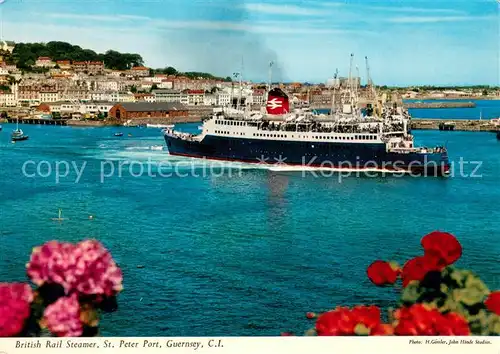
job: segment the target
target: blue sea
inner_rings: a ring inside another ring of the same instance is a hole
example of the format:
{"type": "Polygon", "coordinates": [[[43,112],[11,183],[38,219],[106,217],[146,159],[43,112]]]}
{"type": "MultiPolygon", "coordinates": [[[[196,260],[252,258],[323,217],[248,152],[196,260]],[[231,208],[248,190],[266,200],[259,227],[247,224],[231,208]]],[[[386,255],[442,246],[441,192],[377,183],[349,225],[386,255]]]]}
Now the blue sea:
{"type": "MultiPolygon", "coordinates": [[[[376,288],[369,283],[364,270],[375,258],[401,262],[421,254],[420,239],[427,233],[438,229],[454,233],[464,245],[464,254],[458,265],[476,270],[491,288],[500,288],[500,270],[496,262],[500,254],[500,183],[500,143],[492,133],[423,131],[415,132],[417,143],[426,145],[445,144],[454,163],[454,177],[446,178],[316,176],[310,173],[274,171],[253,166],[219,165],[207,170],[205,162],[171,157],[154,146],[165,145],[157,129],[121,128],[124,137],[114,137],[117,128],[80,128],[25,125],[21,127],[31,140],[12,144],[8,139],[13,126],[6,123],[0,137],[0,281],[26,281],[25,269],[32,247],[54,239],[74,242],[87,238],[97,238],[110,250],[124,272],[124,291],[119,297],[119,310],[102,319],[102,336],[274,336],[285,330],[301,334],[312,324],[304,318],[307,311],[321,312],[340,305],[373,304],[388,307],[395,305],[397,290],[376,288]],[[60,209],[67,220],[61,223],[52,221],[60,209]],[[57,165],[60,171],[58,181],[54,172],[57,165]],[[71,168],[65,177],[65,161],[71,168]],[[460,171],[460,160],[467,162],[460,171]],[[81,173],[78,181],[75,165],[81,173]]],[[[197,123],[177,126],[186,131],[197,131],[197,123]]]]}

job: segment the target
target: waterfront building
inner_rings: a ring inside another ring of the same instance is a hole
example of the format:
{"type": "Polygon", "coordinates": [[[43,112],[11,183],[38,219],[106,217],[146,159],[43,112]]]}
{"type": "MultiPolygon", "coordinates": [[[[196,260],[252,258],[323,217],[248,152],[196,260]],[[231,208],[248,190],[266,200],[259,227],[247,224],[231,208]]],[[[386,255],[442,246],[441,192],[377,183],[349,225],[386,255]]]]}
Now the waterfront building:
{"type": "Polygon", "coordinates": [[[155,95],[146,93],[138,93],[134,94],[134,101],[137,102],[156,102],[156,98],[155,95]]]}
{"type": "Polygon", "coordinates": [[[155,97],[155,101],[158,102],[180,103],[181,99],[181,93],[179,90],[167,89],[162,89],[160,90],[153,90],[152,93],[155,97]]]}
{"type": "Polygon", "coordinates": [[[219,106],[229,106],[231,101],[231,94],[227,92],[223,91],[219,91],[216,95],[216,105],[219,106]]]}
{"type": "Polygon", "coordinates": [[[60,96],[58,91],[53,91],[49,90],[47,91],[40,91],[39,94],[39,99],[41,103],[47,103],[56,102],[60,100],[60,96]]]}
{"type": "Polygon", "coordinates": [[[0,91],[0,106],[3,107],[16,107],[17,105],[17,100],[14,93],[8,92],[0,91]]]}
{"type": "Polygon", "coordinates": [[[212,94],[205,94],[203,104],[209,106],[211,106],[216,105],[217,101],[217,99],[216,95],[212,94]]]}
{"type": "Polygon", "coordinates": [[[157,103],[139,102],[134,103],[119,103],[112,107],[109,113],[109,116],[117,120],[131,120],[136,119],[159,118],[188,117],[189,113],[188,109],[183,105],[179,103],[155,102],[157,103]]]}
{"type": "Polygon", "coordinates": [[[203,105],[204,101],[205,91],[203,90],[191,90],[187,89],[182,92],[181,97],[181,103],[193,106],[198,105],[203,105]]]}
{"type": "Polygon", "coordinates": [[[263,105],[265,101],[266,95],[265,90],[259,89],[257,89],[253,91],[252,95],[252,99],[250,103],[254,104],[263,105]]]}
{"type": "Polygon", "coordinates": [[[91,100],[94,101],[112,101],[112,92],[102,91],[93,91],[95,92],[91,92],[91,100]]]}

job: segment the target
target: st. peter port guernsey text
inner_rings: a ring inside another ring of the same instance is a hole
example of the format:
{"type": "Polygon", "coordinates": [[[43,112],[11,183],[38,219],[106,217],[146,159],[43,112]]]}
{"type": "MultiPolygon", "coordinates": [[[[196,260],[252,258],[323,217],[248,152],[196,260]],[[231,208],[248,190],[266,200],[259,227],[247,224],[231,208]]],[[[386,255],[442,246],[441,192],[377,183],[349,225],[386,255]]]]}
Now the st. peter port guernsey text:
{"type": "Polygon", "coordinates": [[[17,340],[15,348],[18,349],[30,349],[43,348],[58,349],[101,348],[187,348],[195,350],[207,347],[210,348],[222,348],[223,346],[222,340],[216,339],[208,339],[201,341],[190,340],[156,339],[132,340],[123,339],[114,341],[108,340],[99,343],[95,340],[75,340],[65,339],[53,340],[27,339],[25,340],[17,340]]]}

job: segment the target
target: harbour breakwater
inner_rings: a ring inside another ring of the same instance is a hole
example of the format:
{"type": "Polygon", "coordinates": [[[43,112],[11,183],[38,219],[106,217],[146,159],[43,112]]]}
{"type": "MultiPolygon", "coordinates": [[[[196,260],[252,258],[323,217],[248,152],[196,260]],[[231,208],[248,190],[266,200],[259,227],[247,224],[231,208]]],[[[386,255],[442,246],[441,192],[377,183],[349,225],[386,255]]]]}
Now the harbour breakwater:
{"type": "MultiPolygon", "coordinates": [[[[444,102],[441,101],[437,102],[408,102],[402,103],[406,109],[435,109],[444,108],[442,109],[451,108],[476,108],[476,103],[472,102],[444,102]]],[[[311,104],[310,108],[317,110],[325,110],[330,111],[331,107],[331,104],[311,104]]],[[[364,105],[360,105],[361,108],[365,108],[367,104],[362,104],[364,105]]]]}
{"type": "Polygon", "coordinates": [[[490,121],[474,120],[462,120],[464,119],[456,120],[430,119],[418,119],[414,118],[411,122],[411,130],[444,130],[467,131],[483,132],[488,131],[499,131],[500,127],[494,124],[490,121]]]}
{"type": "Polygon", "coordinates": [[[404,107],[410,109],[423,109],[450,108],[475,108],[476,104],[473,102],[408,102],[404,103],[404,107]]]}

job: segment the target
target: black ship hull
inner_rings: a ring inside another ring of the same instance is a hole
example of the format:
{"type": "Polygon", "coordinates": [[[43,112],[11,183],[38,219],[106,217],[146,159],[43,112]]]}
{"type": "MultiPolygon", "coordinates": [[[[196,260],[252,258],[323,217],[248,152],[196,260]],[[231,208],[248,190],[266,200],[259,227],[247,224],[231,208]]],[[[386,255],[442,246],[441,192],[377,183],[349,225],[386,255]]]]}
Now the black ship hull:
{"type": "Polygon", "coordinates": [[[384,143],[309,142],[284,141],[213,136],[207,134],[202,141],[188,140],[166,134],[165,139],[169,153],[172,155],[216,160],[275,165],[298,166],[309,168],[329,168],[343,170],[350,170],[390,172],[402,172],[413,173],[431,176],[445,176],[449,174],[450,167],[446,150],[438,152],[430,152],[425,154],[413,152],[406,153],[388,152],[384,143]]]}

